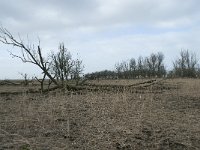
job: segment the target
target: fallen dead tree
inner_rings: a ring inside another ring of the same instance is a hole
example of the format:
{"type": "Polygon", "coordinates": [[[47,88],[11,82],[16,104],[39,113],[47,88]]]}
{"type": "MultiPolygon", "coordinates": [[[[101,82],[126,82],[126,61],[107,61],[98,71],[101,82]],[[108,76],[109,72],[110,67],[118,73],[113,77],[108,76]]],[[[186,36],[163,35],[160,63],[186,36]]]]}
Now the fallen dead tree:
{"type": "Polygon", "coordinates": [[[95,84],[85,83],[84,86],[94,87],[99,88],[104,88],[102,89],[107,88],[115,88],[113,89],[117,88],[121,89],[119,88],[127,88],[136,87],[145,86],[149,86],[156,83],[157,80],[153,79],[155,80],[150,80],[146,81],[133,84],[129,85],[111,85],[107,84],[101,85],[95,84]]]}
{"type": "MultiPolygon", "coordinates": [[[[150,80],[143,82],[138,83],[129,85],[105,85],[91,84],[85,83],[82,85],[66,85],[65,87],[61,86],[55,86],[50,88],[44,89],[42,93],[44,93],[44,94],[49,92],[59,90],[64,91],[64,93],[76,93],[78,94],[83,92],[81,91],[88,92],[93,92],[104,91],[111,92],[118,91],[116,92],[131,91],[138,91],[144,90],[153,85],[158,85],[159,87],[159,83],[161,83],[164,79],[160,80],[150,80]]],[[[41,89],[33,90],[35,89],[27,89],[26,91],[18,92],[1,92],[0,94],[3,95],[8,95],[10,94],[17,95],[25,93],[41,93],[41,89]]]]}
{"type": "Polygon", "coordinates": [[[152,84],[156,82],[158,80],[155,79],[150,80],[146,81],[133,84],[127,86],[131,87],[138,86],[146,84],[152,84]]]}
{"type": "Polygon", "coordinates": [[[109,85],[105,84],[103,85],[93,84],[85,83],[83,87],[87,87],[87,89],[90,89],[92,91],[125,91],[129,90],[132,91],[137,90],[135,91],[139,90],[143,90],[147,89],[152,86],[157,86],[155,85],[161,86],[161,85],[165,79],[166,78],[159,80],[154,79],[146,81],[133,84],[129,85],[109,85]]]}
{"type": "Polygon", "coordinates": [[[9,80],[4,80],[0,82],[0,85],[15,85],[13,86],[22,85],[20,83],[16,83],[9,80]]]}

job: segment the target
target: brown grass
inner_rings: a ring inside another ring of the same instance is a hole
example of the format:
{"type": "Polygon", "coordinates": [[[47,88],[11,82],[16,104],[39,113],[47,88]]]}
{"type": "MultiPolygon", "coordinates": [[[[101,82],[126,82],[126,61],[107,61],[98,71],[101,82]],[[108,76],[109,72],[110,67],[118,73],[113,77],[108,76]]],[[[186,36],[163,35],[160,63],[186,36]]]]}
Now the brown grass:
{"type": "MultiPolygon", "coordinates": [[[[66,150],[81,149],[94,150],[98,149],[105,150],[115,149],[122,150],[130,150],[134,149],[138,150],[149,149],[155,150],[180,149],[187,149],[196,150],[200,149],[200,80],[194,79],[167,79],[158,84],[143,88],[121,91],[107,91],[85,92],[82,94],[71,93],[70,95],[58,90],[45,95],[24,93],[16,95],[0,95],[0,149],[21,149],[25,150],[32,149],[61,149],[66,150]]],[[[106,84],[129,85],[134,83],[143,82],[135,80],[123,81],[125,80],[118,81],[108,81],[96,82],[92,81],[93,84],[106,84]]]]}

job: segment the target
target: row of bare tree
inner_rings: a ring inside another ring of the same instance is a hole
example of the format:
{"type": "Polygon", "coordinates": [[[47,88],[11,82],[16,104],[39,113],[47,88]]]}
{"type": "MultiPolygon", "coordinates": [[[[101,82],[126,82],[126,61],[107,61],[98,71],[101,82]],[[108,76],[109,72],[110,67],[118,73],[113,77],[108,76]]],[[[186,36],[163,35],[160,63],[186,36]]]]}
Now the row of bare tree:
{"type": "Polygon", "coordinates": [[[123,78],[127,79],[130,78],[147,77],[162,77],[166,75],[166,70],[163,63],[164,57],[164,55],[160,52],[156,53],[158,54],[153,53],[148,57],[143,58],[141,55],[136,61],[134,58],[130,59],[130,61],[129,62],[123,61],[121,63],[117,63],[115,66],[117,74],[118,74],[118,78],[123,78]]]}
{"type": "Polygon", "coordinates": [[[115,64],[115,71],[105,70],[97,72],[90,73],[85,75],[87,78],[92,79],[130,79],[141,78],[162,77],[189,77],[193,78],[200,77],[200,66],[196,57],[196,53],[192,53],[187,50],[182,50],[179,57],[173,62],[173,66],[172,70],[168,71],[167,71],[163,61],[164,61],[164,55],[160,52],[156,53],[152,53],[149,57],[145,57],[140,56],[137,60],[133,58],[128,61],[124,61],[115,64]]]}
{"type": "Polygon", "coordinates": [[[133,58],[128,61],[124,61],[115,64],[115,71],[103,70],[105,71],[96,72],[89,74],[86,75],[87,78],[94,79],[102,78],[105,79],[130,79],[150,77],[164,77],[166,74],[166,70],[163,62],[164,58],[164,55],[160,52],[156,53],[153,53],[148,57],[143,58],[141,55],[137,60],[134,58],[133,58]]]}

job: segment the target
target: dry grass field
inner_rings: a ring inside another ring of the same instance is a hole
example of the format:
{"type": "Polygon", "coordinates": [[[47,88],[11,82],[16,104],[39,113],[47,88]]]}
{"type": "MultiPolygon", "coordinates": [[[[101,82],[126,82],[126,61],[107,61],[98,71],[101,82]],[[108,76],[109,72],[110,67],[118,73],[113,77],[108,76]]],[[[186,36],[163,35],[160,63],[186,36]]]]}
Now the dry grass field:
{"type": "Polygon", "coordinates": [[[38,88],[30,85],[28,87],[7,85],[0,85],[0,150],[12,149],[27,150],[58,150],[73,150],[77,149],[84,150],[146,150],[196,150],[200,149],[200,79],[169,79],[152,81],[152,83],[146,80],[115,80],[91,81],[87,84],[98,85],[99,90],[85,90],[77,92],[66,92],[57,89],[47,94],[33,93],[25,92],[29,88],[38,88]],[[114,88],[109,89],[108,85],[128,85],[128,88],[120,87],[120,89],[114,88]],[[16,92],[21,90],[21,94],[16,92]],[[101,88],[105,85],[105,88],[101,88]]]}

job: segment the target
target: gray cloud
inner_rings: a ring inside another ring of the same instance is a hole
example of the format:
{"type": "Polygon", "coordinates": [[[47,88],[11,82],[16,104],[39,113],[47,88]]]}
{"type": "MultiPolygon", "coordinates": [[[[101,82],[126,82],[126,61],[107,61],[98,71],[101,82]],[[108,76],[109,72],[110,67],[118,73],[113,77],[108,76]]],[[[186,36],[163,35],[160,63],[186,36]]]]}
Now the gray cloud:
{"type": "MultiPolygon", "coordinates": [[[[26,39],[26,35],[28,34],[32,42],[37,44],[37,36],[39,36],[45,53],[47,53],[51,50],[57,50],[59,42],[65,42],[66,44],[74,55],[78,53],[85,63],[86,68],[86,72],[104,69],[112,69],[115,62],[132,57],[137,57],[144,54],[149,54],[154,51],[163,51],[166,56],[166,60],[168,63],[177,55],[181,48],[189,49],[198,52],[199,38],[200,12],[199,8],[200,2],[199,0],[192,0],[188,1],[178,0],[110,0],[107,1],[103,0],[48,0],[33,0],[35,1],[20,0],[16,1],[12,0],[0,0],[0,23],[17,36],[19,32],[23,38],[26,39]]],[[[10,57],[5,54],[7,47],[0,45],[0,51],[4,54],[0,56],[0,61],[9,64],[10,57]]],[[[26,71],[33,74],[32,69],[26,71]]],[[[6,68],[0,65],[1,70],[6,68]]],[[[15,71],[11,77],[15,76],[15,71]]],[[[14,69],[18,69],[16,65],[14,69]]]]}
{"type": "Polygon", "coordinates": [[[21,29],[26,28],[30,29],[31,28],[39,30],[50,29],[55,29],[60,27],[65,28],[81,28],[85,27],[89,28],[94,28],[107,27],[115,25],[125,25],[129,24],[134,25],[148,24],[154,26],[164,25],[171,27],[171,25],[184,25],[190,22],[195,22],[199,21],[199,14],[200,12],[198,7],[200,3],[198,0],[185,1],[179,0],[160,0],[162,1],[153,0],[149,1],[145,0],[111,0],[107,1],[99,0],[68,0],[66,1],[62,0],[58,1],[54,0],[51,0],[47,2],[43,0],[28,1],[24,0],[18,0],[17,2],[12,0],[5,0],[0,2],[1,8],[1,16],[2,20],[5,19],[5,21],[16,23],[15,25],[22,26],[21,29]]]}

